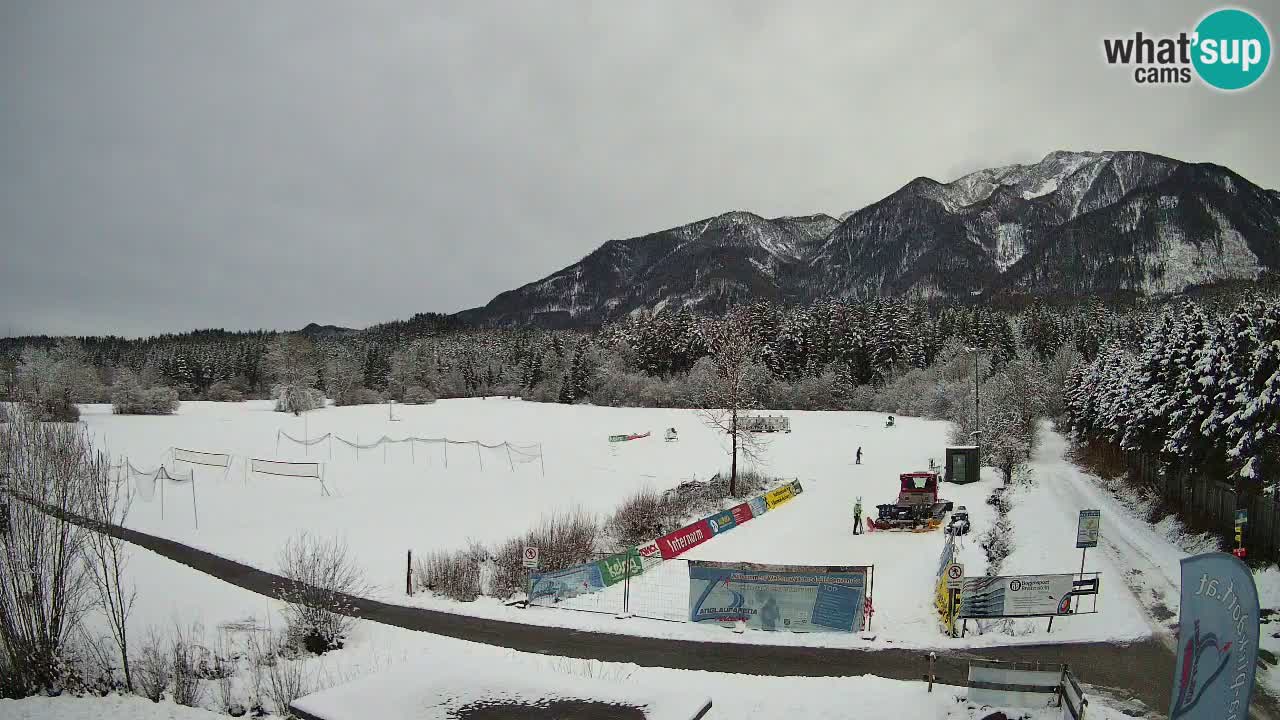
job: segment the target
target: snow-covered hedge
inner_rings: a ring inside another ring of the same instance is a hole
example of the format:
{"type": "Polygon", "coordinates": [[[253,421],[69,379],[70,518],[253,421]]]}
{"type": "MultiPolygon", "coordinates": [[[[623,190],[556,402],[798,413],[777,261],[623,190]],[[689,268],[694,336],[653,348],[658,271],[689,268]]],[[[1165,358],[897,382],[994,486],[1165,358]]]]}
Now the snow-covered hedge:
{"type": "Polygon", "coordinates": [[[292,385],[278,385],[273,390],[276,411],[298,413],[325,407],[326,399],[323,393],[315,388],[292,385]]]}
{"type": "Polygon", "coordinates": [[[144,388],[133,374],[123,374],[114,386],[111,399],[113,414],[152,415],[173,414],[180,405],[178,393],[175,389],[161,386],[150,388],[144,388]]]}
{"type": "Polygon", "coordinates": [[[402,403],[416,405],[434,403],[437,398],[429,389],[419,386],[413,386],[404,391],[402,403]]]}

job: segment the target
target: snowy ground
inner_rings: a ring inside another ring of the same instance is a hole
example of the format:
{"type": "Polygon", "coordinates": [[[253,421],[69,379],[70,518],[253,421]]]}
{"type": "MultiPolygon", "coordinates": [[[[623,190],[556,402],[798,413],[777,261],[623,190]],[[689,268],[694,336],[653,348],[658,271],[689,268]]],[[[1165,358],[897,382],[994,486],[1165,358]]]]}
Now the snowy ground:
{"type": "MultiPolygon", "coordinates": [[[[164,502],[136,503],[128,525],[274,571],[279,546],[299,531],[342,533],[383,600],[523,622],[632,634],[787,645],[953,647],[1029,642],[1134,638],[1150,634],[1142,612],[1119,578],[1128,569],[1095,552],[1087,569],[1103,572],[1100,615],[1065,618],[1048,635],[1043,623],[1020,623],[1015,634],[989,633],[951,640],[943,635],[932,606],[935,572],[944,537],[941,532],[851,534],[853,503],[861,495],[866,516],[897,496],[898,473],[927,467],[930,458],[941,461],[947,441],[945,423],[900,417],[896,428],[884,428],[882,414],[790,411],[793,433],[769,436],[766,472],[800,479],[806,491],[774,512],[691,550],[692,559],[805,564],[875,565],[873,640],[845,634],[732,633],[721,628],[641,618],[615,619],[620,586],[579,602],[610,611],[590,614],[549,608],[516,609],[490,599],[462,604],[424,595],[403,595],[404,551],[460,548],[469,540],[493,543],[522,532],[542,514],[580,507],[603,514],[641,485],[664,490],[692,477],[706,478],[726,464],[725,444],[689,411],[548,405],[493,398],[443,401],[429,406],[397,406],[393,423],[385,406],[329,408],[298,417],[272,412],[268,403],[185,403],[173,417],[114,417],[107,406],[89,406],[83,417],[92,434],[117,458],[124,456],[135,466],[153,468],[172,446],[235,454],[238,462],[224,479],[221,468],[194,467],[200,528],[194,526],[189,485],[169,484],[164,502]],[[285,440],[277,447],[278,429],[300,438],[332,433],[363,442],[386,435],[540,443],[545,462],[509,465],[505,450],[477,452],[474,446],[450,446],[447,468],[441,446],[397,444],[357,453],[338,442],[305,448],[285,440]],[[331,496],[323,496],[314,480],[243,474],[244,457],[324,461],[331,496]],[[607,443],[608,434],[653,431],[651,438],[623,443],[607,443]],[[663,442],[662,429],[673,426],[680,430],[679,442],[663,442]],[[857,446],[864,448],[863,465],[852,463],[857,446]]],[[[1043,483],[1020,494],[1014,514],[1016,549],[1004,566],[1004,574],[1076,572],[1080,560],[1073,544],[1076,508],[1063,501],[1054,483],[1043,483]]],[[[687,604],[687,578],[682,561],[671,561],[637,579],[631,590],[632,610],[670,620],[682,619],[687,604]]],[[[991,476],[971,486],[942,485],[944,497],[969,508],[974,528],[958,549],[968,575],[984,575],[987,561],[978,540],[994,519],[994,509],[984,501],[998,482],[991,476]]],[[[1038,457],[1036,477],[1049,478],[1065,467],[1052,435],[1038,457]]]]}
{"type": "MultiPolygon", "coordinates": [[[[448,664],[484,664],[488,677],[505,673],[525,678],[552,677],[546,685],[591,688],[598,680],[624,687],[628,695],[648,697],[701,696],[714,701],[710,718],[735,718],[739,720],[775,720],[782,717],[847,718],[867,709],[875,716],[968,720],[985,717],[992,710],[969,707],[962,688],[936,686],[931,694],[923,683],[889,680],[870,676],[834,678],[767,677],[641,667],[633,665],[569,659],[524,653],[366,622],[360,623],[344,649],[305,661],[308,690],[317,691],[384,673],[419,667],[426,673],[448,664]]],[[[139,597],[132,624],[135,641],[147,627],[166,628],[199,620],[205,627],[205,642],[212,645],[221,627],[230,622],[281,628],[282,620],[268,600],[146,551],[134,549],[130,558],[130,574],[139,584],[139,597]]],[[[40,698],[0,702],[0,717],[51,720],[78,720],[91,717],[120,720],[124,718],[194,720],[212,717],[165,701],[159,705],[133,698],[40,698]]],[[[1090,717],[1116,720],[1131,717],[1109,707],[1104,699],[1091,696],[1090,717]]],[[[1057,708],[1040,711],[1019,710],[1009,716],[1038,720],[1056,720],[1061,712],[1057,708]]],[[[234,688],[240,703],[248,700],[247,673],[243,663],[234,688]]],[[[203,706],[216,710],[216,696],[210,687],[203,706]]]]}
{"type": "MultiPolygon", "coordinates": [[[[1041,621],[1014,623],[1015,637],[997,631],[956,640],[942,637],[932,612],[932,582],[943,534],[878,533],[850,535],[852,501],[860,494],[866,511],[896,495],[897,474],[942,457],[947,428],[941,423],[901,418],[897,428],[885,429],[880,415],[864,413],[790,413],[794,433],[774,437],[767,452],[772,472],[802,480],[806,491],[783,507],[692,550],[690,557],[721,560],[875,565],[875,641],[845,634],[733,633],[720,628],[543,608],[520,610],[487,599],[464,605],[430,597],[402,598],[403,549],[460,546],[468,537],[491,543],[523,530],[540,514],[578,505],[604,512],[639,485],[668,488],[693,475],[704,478],[725,464],[720,442],[687,411],[562,407],[492,399],[443,402],[420,408],[397,407],[398,422],[387,422],[385,407],[330,408],[299,419],[271,412],[262,404],[185,404],[176,418],[113,417],[105,407],[87,408],[88,429],[115,455],[127,453],[134,464],[153,467],[171,445],[270,458],[327,458],[328,447],[274,447],[277,428],[300,437],[334,431],[346,436],[412,435],[542,443],[546,456],[546,479],[536,465],[463,464],[462,457],[399,459],[391,445],[384,465],[381,450],[343,459],[338,445],[328,475],[334,496],[322,497],[311,480],[243,476],[238,464],[224,481],[219,470],[197,468],[200,529],[194,529],[183,495],[169,494],[163,520],[157,502],[138,504],[130,525],[274,570],[276,548],[297,530],[341,530],[388,598],[462,613],[611,632],[747,643],[958,648],[1011,643],[1142,637],[1150,633],[1149,616],[1165,629],[1177,613],[1178,561],[1187,552],[1062,458],[1064,440],[1046,428],[1033,468],[1034,485],[1014,493],[1014,550],[1003,565],[1003,573],[1076,572],[1080,556],[1073,543],[1077,510],[1090,506],[1103,511],[1102,545],[1088,556],[1087,570],[1103,573],[1098,615],[1062,618],[1047,635],[1041,621]],[[609,445],[607,434],[654,430],[654,439],[609,445]],[[680,443],[662,443],[661,429],[679,427],[680,443]],[[864,465],[851,462],[857,445],[864,447],[864,465]]],[[[699,694],[713,698],[712,718],[849,717],[851,708],[893,708],[898,715],[923,718],[981,718],[987,715],[957,699],[964,690],[874,678],[770,678],[549,658],[362,622],[343,650],[305,661],[312,690],[335,686],[392,668],[473,660],[516,673],[555,673],[635,684],[643,692],[699,694]]],[[[201,622],[210,645],[227,622],[281,628],[277,604],[146,551],[133,549],[128,574],[140,591],[131,629],[137,639],[147,630],[201,622]]],[[[170,705],[136,707],[131,699],[81,700],[58,698],[0,704],[0,717],[82,718],[86,701],[99,706],[92,714],[108,717],[197,717],[170,705]]],[[[968,574],[982,574],[987,565],[977,540],[995,517],[985,499],[997,482],[989,478],[973,486],[944,485],[944,496],[970,509],[975,529],[959,550],[968,574]]],[[[1280,572],[1258,577],[1265,605],[1280,599],[1280,572]]],[[[683,564],[672,560],[655,577],[666,573],[682,588],[683,564]]],[[[1095,699],[1090,717],[1126,718],[1095,699]]],[[[1056,711],[1019,714],[1014,717],[1057,717],[1056,711]]],[[[234,691],[245,699],[248,687],[241,675],[234,691]]]]}

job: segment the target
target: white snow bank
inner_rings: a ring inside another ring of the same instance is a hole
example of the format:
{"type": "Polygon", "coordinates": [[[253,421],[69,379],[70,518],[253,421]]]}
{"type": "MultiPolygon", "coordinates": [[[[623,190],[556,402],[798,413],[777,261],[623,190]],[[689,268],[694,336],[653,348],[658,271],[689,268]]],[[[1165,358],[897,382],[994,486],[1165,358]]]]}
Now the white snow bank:
{"type": "Polygon", "coordinates": [[[294,708],[326,720],[361,720],[372,716],[385,720],[450,720],[461,709],[474,704],[508,703],[526,705],[537,705],[557,701],[584,701],[626,706],[642,709],[647,720],[692,720],[711,703],[705,694],[677,692],[643,683],[619,683],[591,677],[579,677],[532,668],[509,662],[496,662],[437,655],[412,661],[396,668],[301,698],[293,703],[294,708]]]}
{"type": "Polygon", "coordinates": [[[71,696],[45,697],[38,696],[17,700],[0,699],[0,718],[7,720],[214,720],[223,716],[205,709],[185,707],[166,700],[158,704],[138,696],[110,695],[105,697],[75,697],[71,696]]]}

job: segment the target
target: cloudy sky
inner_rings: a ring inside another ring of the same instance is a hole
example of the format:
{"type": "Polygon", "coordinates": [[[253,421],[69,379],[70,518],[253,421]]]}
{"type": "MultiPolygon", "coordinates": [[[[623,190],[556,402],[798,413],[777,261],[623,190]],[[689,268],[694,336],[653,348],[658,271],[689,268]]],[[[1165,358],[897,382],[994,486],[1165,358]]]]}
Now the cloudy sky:
{"type": "MultiPolygon", "coordinates": [[[[692,2],[677,0],[635,3],[558,0],[347,2],[9,0],[0,11],[0,333],[143,334],[203,327],[296,328],[313,321],[358,327],[423,311],[455,312],[570,264],[608,239],[633,236],[738,208],[774,215],[842,212],[869,204],[921,174],[945,181],[981,167],[1032,161],[1055,149],[1137,149],[1225,165],[1265,187],[1280,188],[1280,80],[1275,71],[1245,94],[1220,94],[1199,86],[1137,87],[1129,72],[1102,62],[1102,37],[1187,31],[1213,4],[1177,2],[1090,3],[692,2]]],[[[1280,10],[1248,1],[1261,14],[1275,36],[1280,10]]]]}

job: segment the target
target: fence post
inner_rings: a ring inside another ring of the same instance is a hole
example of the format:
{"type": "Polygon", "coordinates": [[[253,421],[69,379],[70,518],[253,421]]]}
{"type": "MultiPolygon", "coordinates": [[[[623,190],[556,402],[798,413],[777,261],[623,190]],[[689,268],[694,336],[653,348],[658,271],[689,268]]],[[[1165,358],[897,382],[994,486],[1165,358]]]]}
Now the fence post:
{"type": "Polygon", "coordinates": [[[926,656],[927,662],[927,673],[925,678],[928,683],[928,692],[932,693],[933,685],[936,679],[935,669],[935,665],[937,658],[936,652],[932,651],[926,656]]]}
{"type": "Polygon", "coordinates": [[[623,610],[622,617],[630,617],[629,606],[629,590],[631,574],[631,564],[630,548],[625,551],[625,561],[624,581],[623,610]]]}
{"type": "Polygon", "coordinates": [[[413,593],[412,578],[412,551],[410,548],[407,553],[406,580],[406,594],[411,597],[413,593]]]}

